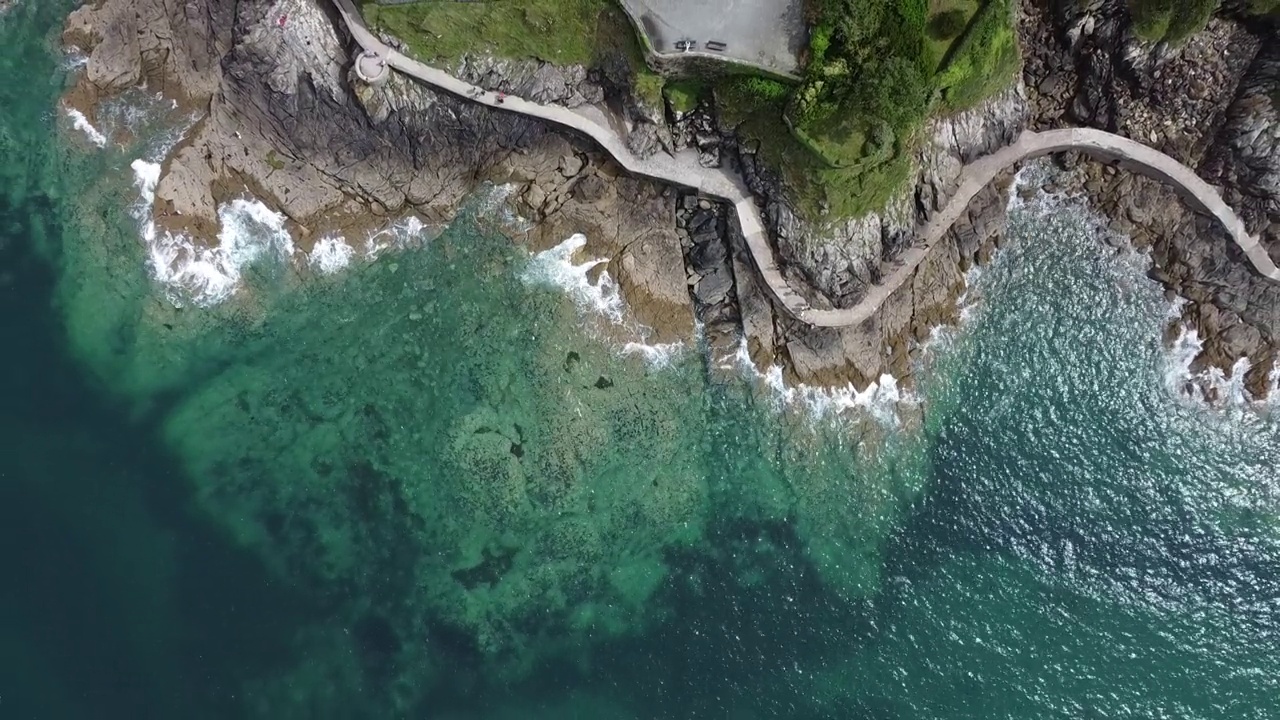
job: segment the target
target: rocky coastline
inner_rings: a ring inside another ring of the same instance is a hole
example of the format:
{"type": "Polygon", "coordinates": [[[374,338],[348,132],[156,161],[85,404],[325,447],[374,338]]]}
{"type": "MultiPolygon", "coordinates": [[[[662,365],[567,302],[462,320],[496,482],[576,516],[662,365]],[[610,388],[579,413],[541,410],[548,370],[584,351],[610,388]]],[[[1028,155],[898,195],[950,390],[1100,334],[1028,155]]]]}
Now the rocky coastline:
{"type": "MultiPolygon", "coordinates": [[[[1038,8],[1022,23],[1023,47],[1035,49],[1026,55],[1026,73],[1035,129],[1073,125],[1094,126],[1145,141],[1198,171],[1203,178],[1223,189],[1223,195],[1275,259],[1280,252],[1280,29],[1260,21],[1235,19],[1230,8],[1180,48],[1146,45],[1134,37],[1123,2],[1103,1],[1069,7],[1038,8]]],[[[1187,209],[1170,189],[1144,177],[1067,157],[1060,163],[1074,172],[1079,187],[1115,228],[1152,256],[1151,276],[1166,286],[1169,296],[1186,299],[1181,315],[1169,329],[1174,336],[1184,328],[1196,329],[1204,345],[1192,369],[1218,368],[1229,374],[1238,360],[1247,358],[1250,366],[1244,380],[1254,398],[1267,395],[1280,339],[1280,288],[1254,273],[1217,226],[1187,209]]]]}
{"type": "MultiPolygon", "coordinates": [[[[98,0],[71,14],[63,42],[88,54],[88,65],[64,102],[91,118],[99,100],[144,82],[203,116],[163,165],[155,202],[160,230],[215,238],[218,205],[248,193],[282,212],[301,246],[330,231],[355,238],[393,217],[413,213],[429,223],[447,223],[481,183],[511,184],[515,212],[533,222],[519,240],[538,251],[583,232],[591,257],[606,257],[638,322],[654,330],[650,342],[690,339],[698,319],[715,354],[731,353],[742,335],[757,366],[781,365],[792,382],[865,388],[886,373],[908,379],[918,347],[935,326],[955,320],[965,269],[987,258],[1003,232],[1006,180],[984,190],[903,292],[897,292],[872,321],[859,327],[827,329],[803,326],[774,305],[759,285],[735,224],[720,208],[674,188],[627,176],[590,142],[556,132],[537,122],[433,91],[395,74],[381,86],[355,82],[345,32],[322,0],[239,0],[233,3],[190,4],[169,0],[98,0]]],[[[1104,0],[1066,8],[1024,3],[1020,26],[1025,57],[1022,80],[976,109],[931,123],[918,158],[915,182],[880,212],[819,228],[804,221],[788,202],[784,185],[709,107],[666,119],[636,100],[628,85],[624,58],[604,59],[594,68],[478,58],[461,62],[450,71],[479,86],[549,103],[606,105],[627,130],[631,149],[641,155],[668,148],[697,147],[703,163],[736,165],[760,201],[787,271],[816,307],[847,307],[889,270],[911,240],[912,228],[946,203],[964,163],[1009,143],[1023,130],[1087,124],[1151,142],[1221,186],[1267,245],[1280,239],[1280,126],[1277,122],[1280,50],[1276,29],[1221,17],[1181,48],[1148,47],[1134,39],[1123,2],[1104,0]]],[[[1210,224],[1185,210],[1170,191],[1148,180],[1090,163],[1079,163],[1078,177],[1090,197],[1137,245],[1152,248],[1154,276],[1187,300],[1183,319],[1206,341],[1200,363],[1228,369],[1240,356],[1251,359],[1250,389],[1263,393],[1280,339],[1280,290],[1255,275],[1210,224]]]]}

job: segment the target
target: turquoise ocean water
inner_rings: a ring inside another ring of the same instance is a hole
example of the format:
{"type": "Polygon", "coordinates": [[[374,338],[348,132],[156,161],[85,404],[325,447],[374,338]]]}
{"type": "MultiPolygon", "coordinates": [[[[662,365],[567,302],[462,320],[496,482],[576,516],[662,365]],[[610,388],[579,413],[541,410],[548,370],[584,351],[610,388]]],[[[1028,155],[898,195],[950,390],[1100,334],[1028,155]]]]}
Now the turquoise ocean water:
{"type": "MultiPolygon", "coordinates": [[[[911,422],[894,428],[888,407],[819,419],[750,378],[710,380],[696,347],[657,367],[594,332],[600,317],[563,285],[572,268],[513,246],[489,225],[481,197],[438,237],[402,231],[403,246],[328,274],[276,247],[240,267],[239,290],[228,301],[203,309],[152,278],[139,226],[137,178],[182,123],[144,93],[98,124],[127,123],[141,139],[99,148],[56,103],[72,63],[50,49],[67,3],[24,3],[0,25],[0,69],[32,81],[0,85],[0,321],[5,350],[0,379],[0,718],[671,718],[909,720],[929,718],[1272,718],[1280,716],[1280,426],[1264,406],[1209,408],[1179,395],[1181,360],[1159,342],[1171,309],[1135,254],[1114,249],[1092,219],[1069,202],[1043,199],[1015,207],[1011,243],[971,283],[969,320],[933,341],[911,422]]],[[[241,223],[247,235],[271,236],[269,221],[241,223]]]]}

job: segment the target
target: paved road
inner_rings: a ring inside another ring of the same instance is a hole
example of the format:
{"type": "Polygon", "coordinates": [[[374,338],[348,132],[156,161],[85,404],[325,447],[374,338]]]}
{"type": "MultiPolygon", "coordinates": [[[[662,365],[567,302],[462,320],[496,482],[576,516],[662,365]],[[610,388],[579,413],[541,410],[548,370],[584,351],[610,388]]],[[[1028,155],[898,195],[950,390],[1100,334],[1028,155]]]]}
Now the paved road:
{"type": "Polygon", "coordinates": [[[799,56],[807,41],[802,0],[621,0],[621,5],[647,38],[655,51],[661,54],[680,54],[674,43],[689,39],[697,42],[694,54],[717,59],[732,59],[790,75],[799,71],[799,56]],[[709,40],[725,43],[723,51],[710,51],[706,45],[709,40]]]}
{"type": "Polygon", "coordinates": [[[757,203],[738,175],[724,168],[701,168],[695,151],[638,159],[630,153],[622,137],[602,111],[590,105],[575,109],[535,103],[508,95],[500,105],[495,95],[396,52],[368,31],[351,0],[333,0],[355,41],[371,56],[360,62],[372,72],[384,61],[389,67],[460,97],[544,120],[578,131],[596,141],[628,172],[695,189],[733,204],[749,250],[763,280],[777,301],[793,316],[806,324],[822,327],[840,327],[860,324],[870,318],[893,292],[910,280],[933,246],[965,210],[970,200],[1003,170],[1023,160],[1072,149],[1102,160],[1119,160],[1124,166],[1172,185],[1191,206],[1218,219],[1260,274],[1280,283],[1280,272],[1256,238],[1248,234],[1241,220],[1222,199],[1217,190],[1176,160],[1142,143],[1096,129],[1070,129],[1023,133],[1015,143],[965,166],[959,188],[946,205],[918,233],[917,243],[902,256],[898,269],[873,287],[855,307],[828,310],[813,308],[787,283],[779,271],[757,203]]]}

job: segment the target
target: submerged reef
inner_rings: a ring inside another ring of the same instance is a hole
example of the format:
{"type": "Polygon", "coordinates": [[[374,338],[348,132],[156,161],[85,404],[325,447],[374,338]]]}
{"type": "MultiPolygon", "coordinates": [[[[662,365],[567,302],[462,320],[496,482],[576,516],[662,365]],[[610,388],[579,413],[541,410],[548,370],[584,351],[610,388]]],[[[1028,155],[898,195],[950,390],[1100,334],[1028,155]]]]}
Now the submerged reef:
{"type": "MultiPolygon", "coordinates": [[[[274,274],[266,257],[249,273],[258,287],[216,310],[179,311],[127,293],[78,338],[106,379],[160,413],[164,436],[187,468],[202,509],[288,581],[345,619],[350,633],[340,636],[318,631],[297,641],[325,656],[348,657],[330,669],[282,669],[278,683],[336,682],[332,674],[398,687],[398,706],[410,707],[430,689],[441,647],[470,668],[477,687],[525,678],[552,659],[585,668],[610,641],[638,636],[672,614],[673,557],[726,557],[712,524],[785,525],[834,597],[854,602],[878,590],[882,547],[894,521],[922,489],[923,469],[888,465],[850,439],[849,428],[778,408],[748,384],[708,384],[701,362],[688,357],[656,371],[639,356],[626,356],[584,327],[583,311],[559,290],[521,281],[528,255],[466,218],[423,247],[393,253],[299,284],[274,274]],[[148,365],[162,371],[145,384],[133,369],[148,365]]],[[[742,577],[764,576],[771,554],[731,556],[742,577]]],[[[260,680],[263,707],[279,688],[260,680]]]]}

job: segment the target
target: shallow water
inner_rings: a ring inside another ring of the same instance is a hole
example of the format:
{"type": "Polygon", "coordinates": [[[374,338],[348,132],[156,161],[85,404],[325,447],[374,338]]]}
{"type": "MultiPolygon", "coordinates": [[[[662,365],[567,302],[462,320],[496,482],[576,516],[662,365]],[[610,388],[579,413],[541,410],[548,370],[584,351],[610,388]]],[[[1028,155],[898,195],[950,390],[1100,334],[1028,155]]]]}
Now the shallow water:
{"type": "MultiPolygon", "coordinates": [[[[486,718],[1262,718],[1280,715],[1280,579],[1276,502],[1280,426],[1261,408],[1210,409],[1177,395],[1180,366],[1158,342],[1171,310],[1143,272],[1145,259],[1111,249],[1086,214],[1057,200],[1015,207],[1011,245],[974,282],[969,323],[929,347],[930,368],[917,392],[924,423],[894,426],[888,403],[817,418],[746,372],[741,382],[708,381],[701,354],[691,347],[659,363],[595,329],[625,315],[624,303],[552,250],[532,259],[467,211],[438,238],[407,225],[367,255],[359,238],[311,254],[266,252],[245,258],[233,291],[203,309],[166,285],[144,246],[133,166],[173,136],[120,107],[114,120],[139,127],[127,141],[98,143],[55,105],[62,78],[43,38],[67,8],[27,2],[0,26],[0,64],[41,82],[0,88],[3,198],[4,405],[0,405],[0,574],[0,704],[5,717],[486,718]]],[[[282,241],[270,227],[248,228],[243,237],[282,241]]]]}

